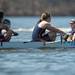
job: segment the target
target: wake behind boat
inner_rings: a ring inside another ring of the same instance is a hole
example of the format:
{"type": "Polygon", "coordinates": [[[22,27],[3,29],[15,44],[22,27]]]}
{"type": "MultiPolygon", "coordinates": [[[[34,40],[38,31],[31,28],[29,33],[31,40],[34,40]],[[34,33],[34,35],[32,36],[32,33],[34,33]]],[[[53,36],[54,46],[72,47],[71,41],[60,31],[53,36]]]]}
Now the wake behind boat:
{"type": "Polygon", "coordinates": [[[33,48],[38,48],[36,49],[41,48],[75,48],[75,42],[66,42],[57,41],[53,42],[46,42],[45,44],[42,42],[0,42],[0,49],[20,49],[33,48]]]}

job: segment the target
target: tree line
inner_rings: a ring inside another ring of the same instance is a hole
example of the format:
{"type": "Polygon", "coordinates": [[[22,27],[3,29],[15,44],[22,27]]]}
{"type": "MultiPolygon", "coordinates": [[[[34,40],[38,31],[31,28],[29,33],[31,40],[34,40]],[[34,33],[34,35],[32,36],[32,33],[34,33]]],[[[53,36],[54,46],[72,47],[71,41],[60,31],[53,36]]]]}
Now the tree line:
{"type": "Polygon", "coordinates": [[[11,16],[37,16],[41,14],[41,13],[45,11],[49,11],[52,15],[57,16],[75,16],[75,0],[0,0],[0,9],[4,11],[6,15],[11,16]]]}

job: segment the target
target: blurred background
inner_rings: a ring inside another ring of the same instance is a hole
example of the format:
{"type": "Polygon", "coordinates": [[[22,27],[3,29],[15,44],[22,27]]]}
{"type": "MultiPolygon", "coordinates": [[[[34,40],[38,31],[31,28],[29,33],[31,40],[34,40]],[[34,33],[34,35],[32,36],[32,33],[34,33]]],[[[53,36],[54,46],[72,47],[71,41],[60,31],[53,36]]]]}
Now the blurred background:
{"type": "Polygon", "coordinates": [[[75,16],[75,0],[0,0],[0,9],[4,11],[6,15],[11,16],[35,16],[36,15],[37,16],[41,14],[43,12],[47,10],[50,11],[53,16],[75,16]]]}

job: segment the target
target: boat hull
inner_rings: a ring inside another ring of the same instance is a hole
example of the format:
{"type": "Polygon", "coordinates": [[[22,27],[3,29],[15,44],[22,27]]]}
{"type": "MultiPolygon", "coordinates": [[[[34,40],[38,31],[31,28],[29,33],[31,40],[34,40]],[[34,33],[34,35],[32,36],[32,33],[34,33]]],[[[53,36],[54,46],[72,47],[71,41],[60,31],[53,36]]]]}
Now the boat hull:
{"type": "Polygon", "coordinates": [[[63,48],[61,47],[66,48],[75,48],[75,42],[62,42],[62,44],[59,40],[58,42],[45,42],[47,43],[39,42],[0,42],[0,49],[4,49],[11,48],[9,49],[13,48],[18,49],[31,48],[63,48]]]}

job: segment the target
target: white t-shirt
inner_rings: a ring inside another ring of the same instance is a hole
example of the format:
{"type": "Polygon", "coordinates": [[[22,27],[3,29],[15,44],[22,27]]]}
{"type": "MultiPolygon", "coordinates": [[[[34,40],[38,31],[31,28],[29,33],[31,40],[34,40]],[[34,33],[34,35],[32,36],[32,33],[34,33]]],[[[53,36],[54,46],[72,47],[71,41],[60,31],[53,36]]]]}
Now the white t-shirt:
{"type": "Polygon", "coordinates": [[[2,35],[6,36],[7,35],[7,31],[4,29],[2,29],[1,32],[2,35]]]}

